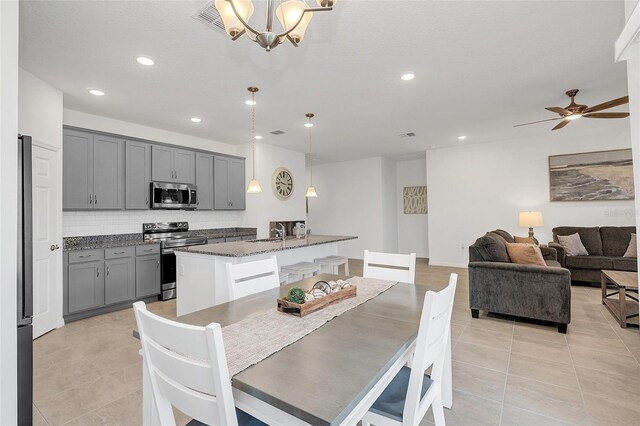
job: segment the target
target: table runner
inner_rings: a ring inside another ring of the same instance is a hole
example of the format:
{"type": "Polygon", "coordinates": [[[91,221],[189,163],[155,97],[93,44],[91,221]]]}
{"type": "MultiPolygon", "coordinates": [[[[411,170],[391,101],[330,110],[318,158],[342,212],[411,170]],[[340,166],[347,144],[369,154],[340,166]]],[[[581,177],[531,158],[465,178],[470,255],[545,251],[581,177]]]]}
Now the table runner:
{"type": "Polygon", "coordinates": [[[275,308],[258,313],[243,320],[222,328],[224,342],[229,371],[231,377],[288,346],[322,326],[334,318],[351,309],[373,298],[397,284],[397,282],[370,278],[354,277],[346,280],[357,287],[357,296],[342,300],[304,317],[300,317],[280,312],[275,308]]]}

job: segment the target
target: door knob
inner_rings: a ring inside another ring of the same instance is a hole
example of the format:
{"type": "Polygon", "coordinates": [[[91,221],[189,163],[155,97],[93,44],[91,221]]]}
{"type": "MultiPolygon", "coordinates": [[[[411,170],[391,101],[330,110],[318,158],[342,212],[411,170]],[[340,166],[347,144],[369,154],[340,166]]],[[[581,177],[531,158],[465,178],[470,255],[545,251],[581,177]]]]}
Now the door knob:
{"type": "Polygon", "coordinates": [[[57,244],[53,244],[50,246],[50,250],[52,251],[56,251],[55,250],[59,249],[59,246],[57,244]]]}

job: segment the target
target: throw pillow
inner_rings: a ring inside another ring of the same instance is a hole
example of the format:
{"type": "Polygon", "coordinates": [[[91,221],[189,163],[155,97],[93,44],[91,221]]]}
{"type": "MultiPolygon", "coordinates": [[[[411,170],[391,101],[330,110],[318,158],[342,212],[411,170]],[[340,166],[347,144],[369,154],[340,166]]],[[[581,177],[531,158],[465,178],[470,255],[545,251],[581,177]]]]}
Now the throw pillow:
{"type": "Polygon", "coordinates": [[[514,236],[514,242],[517,243],[533,244],[536,245],[536,242],[530,237],[524,237],[514,236]]]}
{"type": "Polygon", "coordinates": [[[510,262],[510,260],[505,246],[506,242],[502,237],[494,233],[489,232],[482,237],[477,239],[475,243],[476,248],[484,261],[499,262],[510,262]]]}
{"type": "Polygon", "coordinates": [[[623,257],[627,258],[625,257],[637,258],[637,237],[635,233],[632,233],[628,248],[627,249],[623,256],[623,257]]]}
{"type": "Polygon", "coordinates": [[[514,264],[524,264],[546,266],[546,265],[539,247],[532,244],[524,243],[507,243],[506,245],[509,256],[514,264]]]}
{"type": "Polygon", "coordinates": [[[557,236],[559,243],[565,250],[567,256],[585,256],[589,254],[587,250],[584,246],[581,239],[579,233],[574,234],[565,236],[559,235],[557,236]]]}

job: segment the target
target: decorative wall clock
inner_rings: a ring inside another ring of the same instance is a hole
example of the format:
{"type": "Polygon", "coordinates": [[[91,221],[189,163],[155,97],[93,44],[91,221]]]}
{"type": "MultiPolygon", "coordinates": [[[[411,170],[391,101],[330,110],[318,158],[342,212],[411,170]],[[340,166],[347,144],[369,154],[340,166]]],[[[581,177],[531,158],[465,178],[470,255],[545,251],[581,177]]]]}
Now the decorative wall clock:
{"type": "Polygon", "coordinates": [[[275,195],[278,199],[283,200],[287,200],[291,195],[293,191],[294,186],[294,182],[293,177],[290,171],[283,167],[279,167],[274,171],[272,179],[272,188],[275,195]]]}

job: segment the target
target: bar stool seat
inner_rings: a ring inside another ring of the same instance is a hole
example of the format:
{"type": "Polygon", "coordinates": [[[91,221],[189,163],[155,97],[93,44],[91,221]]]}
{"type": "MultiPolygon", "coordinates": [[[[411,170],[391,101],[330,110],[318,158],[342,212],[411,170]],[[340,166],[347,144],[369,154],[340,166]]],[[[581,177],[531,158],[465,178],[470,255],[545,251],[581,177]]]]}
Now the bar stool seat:
{"type": "Polygon", "coordinates": [[[344,265],[345,275],[349,275],[349,270],[348,257],[335,255],[332,255],[321,258],[314,259],[314,263],[316,263],[328,269],[328,273],[336,274],[337,276],[339,269],[339,265],[344,265]]]}
{"type": "Polygon", "coordinates": [[[289,273],[291,280],[296,281],[316,275],[321,272],[321,265],[311,262],[301,262],[296,264],[285,266],[281,268],[283,272],[289,273]]]}

